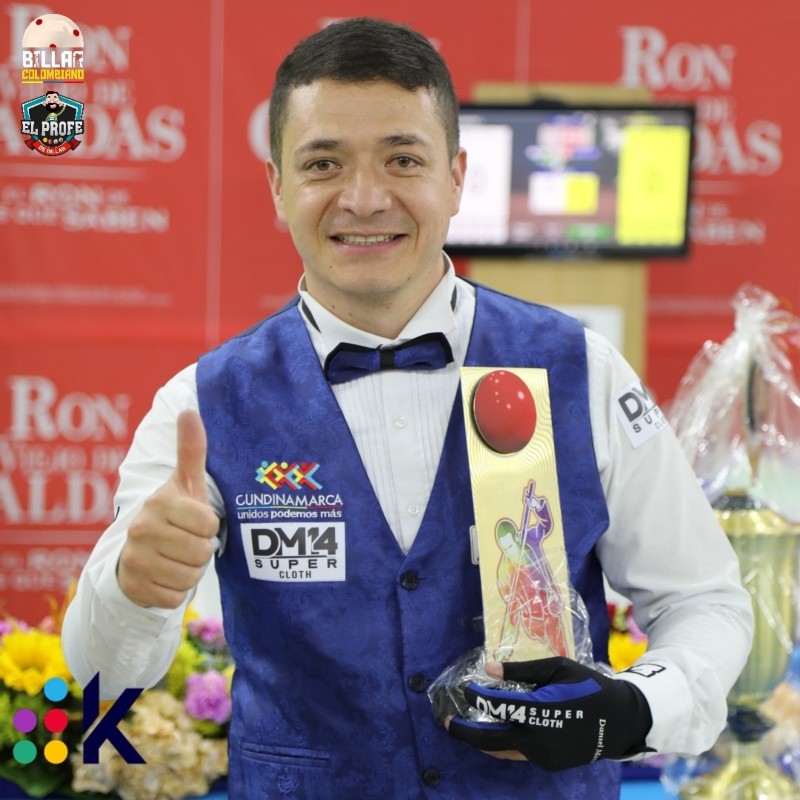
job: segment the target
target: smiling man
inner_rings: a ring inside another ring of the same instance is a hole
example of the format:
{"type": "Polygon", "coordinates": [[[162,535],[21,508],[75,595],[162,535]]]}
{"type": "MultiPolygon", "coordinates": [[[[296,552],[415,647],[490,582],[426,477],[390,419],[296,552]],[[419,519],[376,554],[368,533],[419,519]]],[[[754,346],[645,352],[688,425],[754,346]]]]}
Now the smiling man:
{"type": "Polygon", "coordinates": [[[619,796],[619,760],[648,751],[701,753],[726,725],[726,697],[750,650],[753,612],[734,555],[669,427],[641,442],[614,408],[639,379],[609,343],[567,316],[461,280],[442,249],[451,217],[457,213],[468,159],[458,143],[458,106],[446,64],[423,36],[404,26],[364,17],[337,23],[301,42],[278,68],[270,109],[271,158],[266,170],[278,216],[287,224],[304,269],[297,298],[280,311],[200,358],[159,390],[121,468],[116,518],[95,547],[65,620],[63,642],[70,669],[85,684],[99,671],[106,695],[157,682],[167,669],[181,637],[182,614],[211,559],[219,578],[226,635],[236,662],[230,742],[231,798],[394,798],[610,800],[619,796]],[[470,528],[474,523],[460,387],[461,366],[547,368],[569,578],[586,607],[594,661],[559,659],[486,666],[492,675],[539,686],[538,691],[469,687],[465,697],[500,723],[450,717],[439,725],[425,691],[443,670],[482,643],[480,573],[470,557],[470,528]],[[650,636],[650,649],[633,670],[611,677],[596,663],[607,661],[608,627],[603,578],[633,601],[639,626],[650,636]]]}
{"type": "Polygon", "coordinates": [[[326,79],[295,88],[287,102],[286,119],[281,138],[280,163],[268,162],[267,170],[279,219],[287,224],[304,265],[306,290],[319,302],[349,324],[394,339],[444,276],[446,265],[441,251],[451,218],[458,210],[466,162],[465,151],[451,152],[435,96],[426,87],[411,91],[384,80],[356,83],[326,79]]]}

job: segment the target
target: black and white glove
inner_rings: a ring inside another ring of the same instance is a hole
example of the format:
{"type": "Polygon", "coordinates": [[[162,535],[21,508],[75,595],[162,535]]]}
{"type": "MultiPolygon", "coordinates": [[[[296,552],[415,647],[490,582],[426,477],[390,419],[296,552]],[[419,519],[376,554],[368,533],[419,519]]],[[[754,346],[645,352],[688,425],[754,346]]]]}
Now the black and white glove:
{"type": "Polygon", "coordinates": [[[628,681],[615,679],[565,657],[554,657],[532,661],[503,664],[503,679],[532,685],[532,690],[523,692],[481,686],[471,681],[463,690],[468,703],[497,722],[479,722],[455,716],[450,720],[449,731],[453,736],[484,751],[518,751],[530,761],[548,770],[560,770],[588,764],[601,758],[620,759],[646,752],[645,739],[652,725],[651,713],[646,699],[639,689],[628,681]]]}

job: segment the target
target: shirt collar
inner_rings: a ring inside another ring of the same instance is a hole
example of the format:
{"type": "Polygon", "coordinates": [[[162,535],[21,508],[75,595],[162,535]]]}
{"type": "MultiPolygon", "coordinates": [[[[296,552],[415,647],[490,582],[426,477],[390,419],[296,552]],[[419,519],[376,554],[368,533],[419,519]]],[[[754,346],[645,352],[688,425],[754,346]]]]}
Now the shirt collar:
{"type": "Polygon", "coordinates": [[[398,344],[426,333],[440,332],[446,335],[452,334],[456,327],[455,313],[456,281],[454,268],[448,256],[443,254],[447,268],[444,276],[412,318],[395,339],[390,339],[355,328],[334,315],[312,297],[305,288],[304,279],[300,279],[298,286],[301,302],[310,311],[311,319],[304,313],[304,319],[317,330],[321,340],[320,354],[323,358],[341,342],[348,342],[368,347],[374,347],[398,344]]]}

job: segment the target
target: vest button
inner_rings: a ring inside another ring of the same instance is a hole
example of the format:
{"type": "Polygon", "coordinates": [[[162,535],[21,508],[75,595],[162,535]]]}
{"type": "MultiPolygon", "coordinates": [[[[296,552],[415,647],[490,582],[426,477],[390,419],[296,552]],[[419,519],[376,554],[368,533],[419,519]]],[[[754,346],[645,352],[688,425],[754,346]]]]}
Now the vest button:
{"type": "Polygon", "coordinates": [[[409,571],[402,574],[400,582],[403,589],[411,590],[416,589],[419,585],[419,578],[416,572],[412,571],[409,571]]]}
{"type": "Polygon", "coordinates": [[[440,775],[439,771],[433,768],[429,768],[424,771],[422,775],[423,783],[431,787],[436,787],[440,782],[440,775]]]}
{"type": "Polygon", "coordinates": [[[412,691],[420,693],[424,691],[427,685],[427,680],[423,674],[417,673],[409,677],[407,684],[412,691]]]}

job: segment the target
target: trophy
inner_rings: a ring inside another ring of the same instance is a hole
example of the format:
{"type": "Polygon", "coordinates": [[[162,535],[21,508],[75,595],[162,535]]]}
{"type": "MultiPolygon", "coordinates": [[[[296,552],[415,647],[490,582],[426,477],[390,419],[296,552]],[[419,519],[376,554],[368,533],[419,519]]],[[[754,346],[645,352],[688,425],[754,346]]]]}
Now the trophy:
{"type": "MultiPolygon", "coordinates": [[[[758,709],[769,697],[785,675],[792,650],[795,625],[795,588],[800,527],[757,499],[752,490],[741,488],[727,490],[713,504],[713,508],[739,559],[742,581],[752,597],[755,622],[753,646],[742,672],[728,695],[728,729],[732,737],[729,759],[718,768],[692,781],[681,790],[681,798],[740,800],[800,800],[800,789],[795,782],[765,762],[762,755],[762,737],[773,725],[758,709]]],[[[733,423],[741,427],[739,441],[744,452],[751,486],[757,478],[764,449],[769,391],[762,368],[753,358],[746,369],[742,402],[742,416],[733,423]]]]}
{"type": "MultiPolygon", "coordinates": [[[[570,587],[561,510],[547,370],[538,368],[463,367],[461,371],[464,414],[475,522],[470,531],[473,564],[479,564],[483,613],[484,644],[447,668],[430,686],[429,693],[436,718],[442,721],[451,713],[479,722],[495,721],[488,715],[468,705],[462,688],[471,681],[484,685],[496,685],[496,679],[487,676],[483,669],[486,661],[521,661],[563,655],[581,661],[592,657],[587,615],[578,594],[570,587]]],[[[505,682],[522,692],[531,687],[505,682]]]]}
{"type": "Polygon", "coordinates": [[[800,788],[790,779],[764,761],[761,750],[761,738],[773,725],[759,710],[759,706],[768,698],[785,674],[793,645],[792,637],[795,617],[794,594],[799,526],[791,523],[761,503],[744,490],[727,492],[714,504],[715,512],[739,558],[743,583],[752,596],[755,616],[755,632],[753,646],[743,671],[728,695],[728,728],[732,737],[729,760],[710,772],[686,784],[680,792],[680,797],[713,800],[800,800],[800,788]]]}
{"type": "Polygon", "coordinates": [[[481,579],[486,654],[499,661],[535,659],[557,654],[575,656],[572,615],[559,495],[547,373],[545,369],[463,367],[462,382],[469,463],[475,515],[475,532],[481,579]]]}

